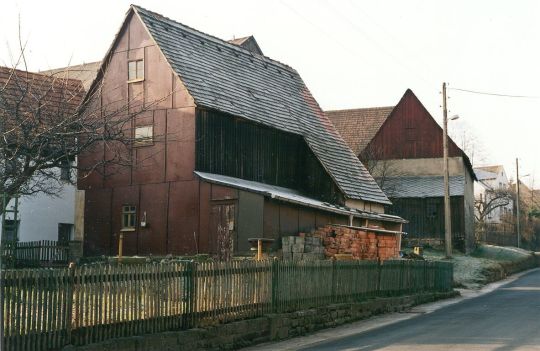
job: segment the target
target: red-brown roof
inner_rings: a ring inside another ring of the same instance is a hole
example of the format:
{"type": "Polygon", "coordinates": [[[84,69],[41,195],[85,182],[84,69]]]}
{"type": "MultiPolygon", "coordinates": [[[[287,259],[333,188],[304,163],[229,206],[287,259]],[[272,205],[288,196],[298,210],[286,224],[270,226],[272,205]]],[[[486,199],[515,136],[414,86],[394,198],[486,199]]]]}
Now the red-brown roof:
{"type": "Polygon", "coordinates": [[[84,63],[79,65],[75,65],[59,68],[52,69],[39,72],[40,74],[47,75],[59,78],[69,78],[79,80],[81,81],[85,89],[88,90],[91,84],[96,77],[99,70],[101,66],[101,61],[96,62],[84,63]]]}
{"type": "Polygon", "coordinates": [[[79,80],[58,78],[40,74],[23,71],[6,67],[0,67],[0,119],[7,124],[13,123],[13,136],[19,131],[24,124],[33,123],[36,132],[41,128],[50,128],[60,123],[63,118],[75,115],[84,95],[84,88],[79,80]]]}
{"type": "Polygon", "coordinates": [[[326,116],[331,120],[342,137],[356,155],[360,154],[374,137],[388,117],[394,108],[394,106],[380,107],[325,111],[326,116]]]}

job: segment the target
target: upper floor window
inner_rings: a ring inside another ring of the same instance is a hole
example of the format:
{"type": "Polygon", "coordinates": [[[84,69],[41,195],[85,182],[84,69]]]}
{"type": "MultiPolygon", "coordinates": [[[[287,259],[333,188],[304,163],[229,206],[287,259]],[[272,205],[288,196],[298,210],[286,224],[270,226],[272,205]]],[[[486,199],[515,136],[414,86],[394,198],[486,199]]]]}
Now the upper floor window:
{"type": "Polygon", "coordinates": [[[142,145],[151,144],[153,141],[153,126],[149,125],[145,125],[147,126],[139,126],[135,128],[135,145],[142,145]]]}
{"type": "Polygon", "coordinates": [[[129,61],[128,63],[128,82],[131,82],[144,80],[144,60],[140,60],[129,61]]]}

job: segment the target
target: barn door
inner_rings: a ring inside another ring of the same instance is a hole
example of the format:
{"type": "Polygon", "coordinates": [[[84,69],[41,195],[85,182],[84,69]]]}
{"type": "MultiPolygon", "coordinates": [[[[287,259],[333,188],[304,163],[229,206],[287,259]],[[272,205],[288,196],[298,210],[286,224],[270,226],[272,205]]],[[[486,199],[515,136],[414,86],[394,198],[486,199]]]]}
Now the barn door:
{"type": "Polygon", "coordinates": [[[234,251],[234,242],[236,227],[235,219],[236,205],[234,204],[217,204],[212,206],[211,213],[211,221],[212,239],[215,244],[213,245],[217,259],[227,261],[231,259],[234,251]]]}

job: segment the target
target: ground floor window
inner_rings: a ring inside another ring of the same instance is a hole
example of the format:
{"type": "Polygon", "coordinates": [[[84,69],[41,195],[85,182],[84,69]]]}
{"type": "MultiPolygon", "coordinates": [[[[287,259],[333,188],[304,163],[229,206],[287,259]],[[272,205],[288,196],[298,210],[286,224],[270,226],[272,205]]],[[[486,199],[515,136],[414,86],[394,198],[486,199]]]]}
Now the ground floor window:
{"type": "Polygon", "coordinates": [[[58,242],[61,243],[67,243],[71,240],[73,240],[73,231],[74,225],[70,223],[59,223],[58,226],[58,242]]]}
{"type": "Polygon", "coordinates": [[[122,230],[134,230],[136,226],[136,206],[130,205],[124,205],[122,208],[122,230]]]}

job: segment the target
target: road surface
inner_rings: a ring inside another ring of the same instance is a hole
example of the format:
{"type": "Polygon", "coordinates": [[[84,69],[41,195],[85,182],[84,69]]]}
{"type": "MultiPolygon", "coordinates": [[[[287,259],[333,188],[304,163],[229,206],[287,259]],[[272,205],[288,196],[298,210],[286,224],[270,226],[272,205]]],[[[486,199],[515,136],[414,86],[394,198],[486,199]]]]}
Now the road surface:
{"type": "MultiPolygon", "coordinates": [[[[298,342],[292,347],[285,342],[274,345],[274,350],[346,351],[397,350],[433,351],[444,350],[489,350],[498,351],[521,350],[540,350],[540,270],[535,270],[484,295],[463,301],[395,323],[365,331],[349,332],[343,337],[330,337],[326,340],[312,342],[298,342]]],[[[267,345],[260,350],[272,350],[272,345],[267,345]]],[[[332,329],[324,331],[326,335],[332,335],[332,329]]],[[[335,328],[336,335],[340,328],[335,328]]]]}

